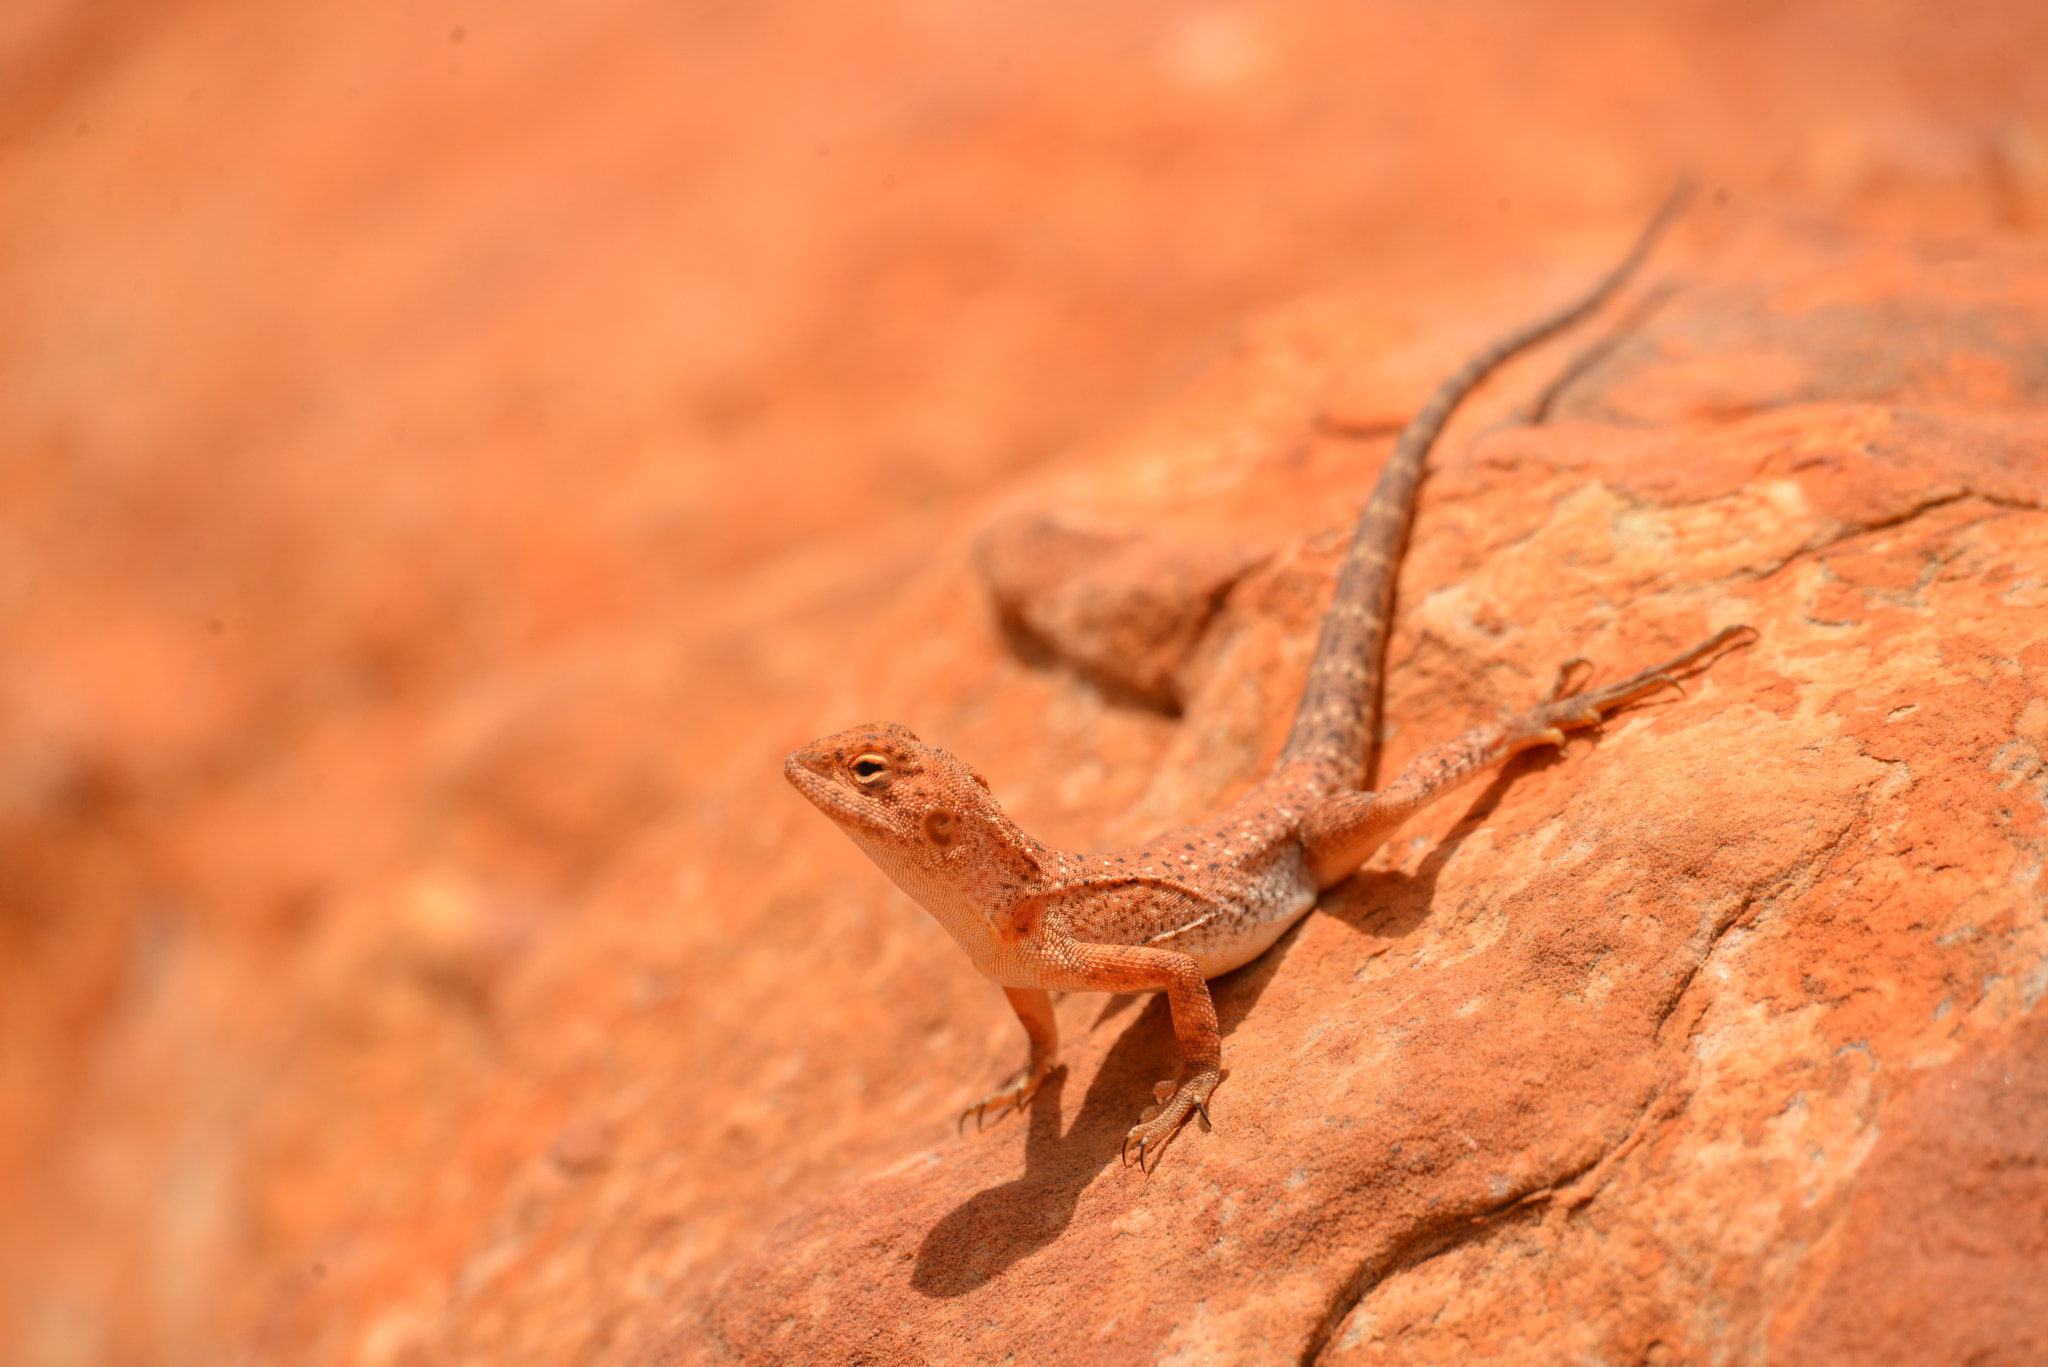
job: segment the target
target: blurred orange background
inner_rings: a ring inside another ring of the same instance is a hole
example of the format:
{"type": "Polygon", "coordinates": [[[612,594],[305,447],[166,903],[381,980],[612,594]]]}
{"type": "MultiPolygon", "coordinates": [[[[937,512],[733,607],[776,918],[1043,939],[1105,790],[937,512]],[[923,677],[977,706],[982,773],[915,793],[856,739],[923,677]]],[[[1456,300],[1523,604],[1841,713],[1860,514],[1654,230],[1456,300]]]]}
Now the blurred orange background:
{"type": "MultiPolygon", "coordinates": [[[[1729,212],[1927,244],[2048,228],[2048,6],[1920,3],[961,4],[591,3],[15,3],[0,18],[0,1359],[25,1364],[348,1358],[323,1295],[367,1319],[449,1265],[490,1191],[578,1065],[575,1041],[611,1029],[600,998],[530,1028],[570,1042],[544,1060],[478,1036],[462,1013],[531,960],[625,962],[674,929],[623,923],[594,898],[676,829],[749,819],[723,795],[774,771],[834,640],[990,492],[1141,410],[1224,349],[1252,313],[1338,284],[1420,292],[1632,225],[1682,171],[1729,212]],[[425,995],[376,987],[387,951],[425,995]]],[[[731,1217],[744,1230],[832,1173],[808,1169],[731,1217]]],[[[692,1267],[712,1272],[731,1245],[708,1233],[692,1267]]]]}

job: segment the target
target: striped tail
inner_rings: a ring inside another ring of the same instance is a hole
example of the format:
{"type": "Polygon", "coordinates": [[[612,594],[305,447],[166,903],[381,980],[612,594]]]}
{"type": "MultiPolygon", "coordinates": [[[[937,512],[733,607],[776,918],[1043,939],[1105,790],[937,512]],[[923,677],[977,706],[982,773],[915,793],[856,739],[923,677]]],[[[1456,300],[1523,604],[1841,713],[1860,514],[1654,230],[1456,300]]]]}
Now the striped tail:
{"type": "Polygon", "coordinates": [[[1447,419],[1467,395],[1508,359],[1581,320],[1605,302],[1635,271],[1688,198],[1691,186],[1682,183],[1668,198],[1619,264],[1579,300],[1491,343],[1442,383],[1402,432],[1357,523],[1319,638],[1295,721],[1279,762],[1281,767],[1308,765],[1323,792],[1358,787],[1377,737],[1384,644],[1396,576],[1425,460],[1447,419]]]}

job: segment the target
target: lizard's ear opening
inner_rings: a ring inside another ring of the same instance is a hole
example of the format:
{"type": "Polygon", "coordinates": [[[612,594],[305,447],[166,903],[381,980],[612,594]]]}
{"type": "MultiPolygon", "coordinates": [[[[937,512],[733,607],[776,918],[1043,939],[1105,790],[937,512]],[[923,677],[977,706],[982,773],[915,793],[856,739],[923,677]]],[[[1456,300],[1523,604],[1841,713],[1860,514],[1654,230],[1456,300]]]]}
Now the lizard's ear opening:
{"type": "Polygon", "coordinates": [[[946,849],[956,841],[959,831],[959,824],[953,813],[942,808],[935,808],[924,816],[921,825],[925,837],[937,848],[946,849]]]}

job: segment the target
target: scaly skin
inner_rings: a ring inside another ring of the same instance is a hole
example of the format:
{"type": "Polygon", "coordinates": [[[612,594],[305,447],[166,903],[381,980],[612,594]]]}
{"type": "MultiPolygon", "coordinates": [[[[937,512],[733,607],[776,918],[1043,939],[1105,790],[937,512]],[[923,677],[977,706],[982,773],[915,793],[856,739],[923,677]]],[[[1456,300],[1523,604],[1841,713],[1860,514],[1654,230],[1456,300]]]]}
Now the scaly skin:
{"type": "Polygon", "coordinates": [[[1508,721],[1483,726],[1419,757],[1376,794],[1357,789],[1368,762],[1392,584],[1426,454],[1457,402],[1505,360],[1591,312],[1632,272],[1678,203],[1675,195],[1620,265],[1582,300],[1488,347],[1443,384],[1398,441],[1356,526],[1286,748],[1266,780],[1218,816],[1131,850],[1087,856],[1050,849],[1011,823],[974,769],[893,722],[856,727],[814,742],[790,756],[784,772],[793,786],[852,838],[886,874],[941,922],[982,974],[1002,986],[1027,1033],[1031,1053],[1022,1071],[960,1118],[1026,1104],[1058,1062],[1051,991],[1166,992],[1184,1062],[1178,1082],[1163,1082],[1124,1142],[1140,1163],[1194,1111],[1203,1113],[1221,1075],[1218,1021],[1205,981],[1254,959],[1315,904],[1318,892],[1348,877],[1408,815],[1525,747],[1561,743],[1566,730],[1596,724],[1605,712],[1672,683],[1671,674],[1694,667],[1749,628],[1731,627],[1667,663],[1587,695],[1565,691],[1508,721]]]}

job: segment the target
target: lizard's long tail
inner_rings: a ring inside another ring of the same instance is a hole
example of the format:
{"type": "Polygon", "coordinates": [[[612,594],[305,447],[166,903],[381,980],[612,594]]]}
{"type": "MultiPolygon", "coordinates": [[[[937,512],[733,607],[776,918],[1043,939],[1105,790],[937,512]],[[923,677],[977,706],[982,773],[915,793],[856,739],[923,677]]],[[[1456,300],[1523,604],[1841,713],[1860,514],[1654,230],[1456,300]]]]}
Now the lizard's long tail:
{"type": "Polygon", "coordinates": [[[1307,763],[1325,791],[1357,786],[1369,760],[1369,745],[1376,739],[1384,645],[1396,574],[1426,456],[1452,412],[1473,389],[1511,357],[1581,320],[1608,299],[1638,267],[1690,195],[1690,184],[1681,183],[1671,194],[1618,265],[1579,300],[1491,343],[1441,384],[1401,434],[1356,525],[1320,635],[1301,702],[1280,762],[1281,766],[1307,763]]]}

